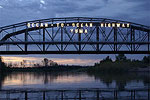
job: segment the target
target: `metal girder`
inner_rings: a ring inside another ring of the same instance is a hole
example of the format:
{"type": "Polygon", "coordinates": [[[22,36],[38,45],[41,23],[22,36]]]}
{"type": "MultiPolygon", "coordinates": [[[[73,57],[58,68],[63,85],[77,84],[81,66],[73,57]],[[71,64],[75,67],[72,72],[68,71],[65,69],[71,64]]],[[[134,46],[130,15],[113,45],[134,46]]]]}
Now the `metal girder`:
{"type": "Polygon", "coordinates": [[[112,51],[43,51],[45,52],[39,51],[26,51],[28,52],[24,51],[0,51],[1,56],[2,55],[6,55],[21,54],[150,54],[150,51],[132,51],[134,52],[128,51],[114,51],[116,52],[112,51]]]}
{"type": "Polygon", "coordinates": [[[19,41],[17,42],[12,41],[14,42],[0,42],[0,45],[8,44],[12,45],[23,44],[33,45],[34,44],[43,44],[41,45],[46,44],[52,45],[59,44],[69,44],[67,45],[72,44],[77,44],[75,45],[84,44],[92,44],[90,45],[94,44],[98,45],[96,44],[108,44],[106,45],[113,44],[123,44],[121,45],[125,44],[124,45],[139,44],[141,45],[150,44],[150,42],[110,42],[112,41],[108,42],[110,41],[106,42],[100,42],[102,41],[96,42],[98,41],[94,42],[95,41],[91,42],[93,41],[85,42],[79,41],[81,42],[77,41],[70,41],[72,42],[64,41],[57,41],[55,42],[51,41],[47,41],[43,42],[45,41],[41,42],[34,41],[22,42],[19,41]]]}
{"type": "Polygon", "coordinates": [[[150,51],[150,27],[130,22],[123,21],[104,18],[98,18],[78,17],[69,17],[65,18],[54,18],[38,20],[25,22],[7,26],[3,27],[0,27],[0,50],[0,54],[12,54],[10,53],[15,54],[15,53],[22,54],[73,54],[105,54],[103,53],[110,54],[122,53],[133,54],[140,54],[149,53],[150,51]],[[103,27],[99,24],[102,23],[130,23],[130,27],[103,27]],[[48,27],[27,27],[28,22],[29,23],[48,23],[48,27]],[[78,31],[78,33],[72,32],[70,32],[71,27],[73,29],[82,29],[81,28],[88,31],[88,33],[79,33],[79,30],[78,31]],[[93,23],[92,27],[81,27],[81,23],[85,25],[87,23],[93,23]],[[12,47],[10,46],[14,46],[15,45],[22,51],[13,50],[11,51],[12,47]],[[38,47],[38,50],[33,49],[31,52],[30,48],[34,45],[38,47]],[[73,28],[72,23],[76,23],[74,24],[80,23],[79,27],[74,27],[73,28]],[[59,27],[58,28],[57,23],[64,23],[64,25],[59,27]],[[36,40],[37,36],[39,36],[42,39],[39,41],[36,40]],[[6,46],[6,51],[1,48],[2,46],[6,46]],[[36,36],[32,36],[32,32],[35,32],[36,36]],[[52,51],[53,47],[50,46],[55,46],[55,50],[52,51]],[[72,46],[75,48],[70,50],[70,46],[72,46]],[[21,36],[23,33],[24,37],[22,39],[21,36]]]}

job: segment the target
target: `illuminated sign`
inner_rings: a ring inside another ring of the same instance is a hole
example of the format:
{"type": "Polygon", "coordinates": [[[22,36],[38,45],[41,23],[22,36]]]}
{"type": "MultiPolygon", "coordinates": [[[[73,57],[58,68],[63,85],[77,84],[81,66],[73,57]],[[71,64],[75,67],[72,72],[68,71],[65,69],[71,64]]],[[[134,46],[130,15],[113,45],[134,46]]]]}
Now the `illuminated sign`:
{"type": "Polygon", "coordinates": [[[48,28],[46,27],[66,27],[67,25],[67,27],[71,26],[72,28],[76,28],[74,29],[70,29],[70,32],[73,33],[88,33],[88,29],[84,29],[87,28],[93,27],[93,23],[95,26],[98,25],[101,27],[116,27],[120,28],[118,27],[125,28],[129,28],[130,26],[130,24],[128,23],[94,23],[88,22],[90,23],[57,23],[53,24],[43,23],[27,23],[27,27],[30,28],[39,27],[43,28],[42,27],[48,28]]]}

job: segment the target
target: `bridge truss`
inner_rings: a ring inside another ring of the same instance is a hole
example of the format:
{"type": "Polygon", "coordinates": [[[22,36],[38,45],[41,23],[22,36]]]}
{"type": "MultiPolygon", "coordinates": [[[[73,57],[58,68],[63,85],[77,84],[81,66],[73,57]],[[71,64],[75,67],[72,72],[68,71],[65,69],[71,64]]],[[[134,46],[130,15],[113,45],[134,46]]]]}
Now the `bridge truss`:
{"type": "Polygon", "coordinates": [[[3,27],[0,27],[0,54],[117,54],[121,53],[128,54],[150,54],[150,27],[134,23],[124,21],[102,18],[98,18],[76,17],[68,17],[66,18],[54,18],[38,20],[24,22],[3,27]]]}

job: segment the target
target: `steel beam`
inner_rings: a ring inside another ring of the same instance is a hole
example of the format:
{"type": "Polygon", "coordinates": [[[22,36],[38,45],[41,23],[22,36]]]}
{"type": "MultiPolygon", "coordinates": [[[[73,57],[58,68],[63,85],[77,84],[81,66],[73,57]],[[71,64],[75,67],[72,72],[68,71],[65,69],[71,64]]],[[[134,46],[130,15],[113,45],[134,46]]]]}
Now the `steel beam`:
{"type": "Polygon", "coordinates": [[[114,51],[116,52],[112,51],[26,51],[28,52],[24,51],[0,51],[0,55],[20,55],[24,54],[22,55],[31,54],[150,54],[150,51],[114,51]]]}
{"type": "Polygon", "coordinates": [[[10,44],[10,45],[25,44],[31,45],[36,44],[47,44],[51,45],[58,44],[78,44],[76,45],[83,44],[105,44],[109,45],[112,44],[110,45],[114,44],[118,44],[116,45],[121,44],[125,44],[129,45],[134,44],[146,45],[150,44],[150,42],[112,42],[114,41],[110,42],[112,41],[108,42],[110,41],[107,42],[103,41],[105,42],[98,41],[100,42],[96,42],[88,41],[90,42],[85,42],[71,41],[72,42],[65,41],[61,42],[61,41],[56,42],[58,41],[55,42],[51,41],[40,42],[36,41],[22,42],[18,41],[20,42],[14,42],[16,41],[12,42],[0,42],[0,45],[10,44]]]}
{"type": "MultiPolygon", "coordinates": [[[[96,26],[96,39],[98,43],[99,41],[99,26],[96,26]]],[[[99,51],[99,44],[97,44],[97,51],[99,51]]]]}
{"type": "MultiPolygon", "coordinates": [[[[45,42],[45,28],[43,28],[43,42],[45,42]]],[[[45,51],[45,43],[43,43],[43,51],[45,51]]]]}

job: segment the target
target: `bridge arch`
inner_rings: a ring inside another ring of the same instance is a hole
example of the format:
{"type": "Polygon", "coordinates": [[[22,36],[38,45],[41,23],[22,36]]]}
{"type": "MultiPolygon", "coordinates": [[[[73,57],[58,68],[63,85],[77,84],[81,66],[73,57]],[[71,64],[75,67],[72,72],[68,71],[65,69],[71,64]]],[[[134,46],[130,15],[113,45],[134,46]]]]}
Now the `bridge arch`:
{"type": "Polygon", "coordinates": [[[3,27],[0,27],[0,50],[1,48],[0,54],[55,54],[75,54],[73,53],[80,54],[90,54],[113,53],[137,53],[141,54],[146,53],[150,53],[150,27],[130,22],[110,19],[102,18],[98,18],[78,17],[69,17],[65,18],[54,18],[37,20],[24,22],[7,26],[3,27]],[[40,50],[34,50],[34,48],[30,49],[34,44],[40,50]],[[56,46],[55,50],[49,49],[49,46],[56,46]],[[39,35],[41,39],[42,40],[36,40],[36,39],[39,35]],[[14,51],[15,46],[19,49],[15,50],[14,51]],[[13,47],[13,50],[8,49],[13,47]],[[71,46],[70,49],[67,47],[71,46]]]}

